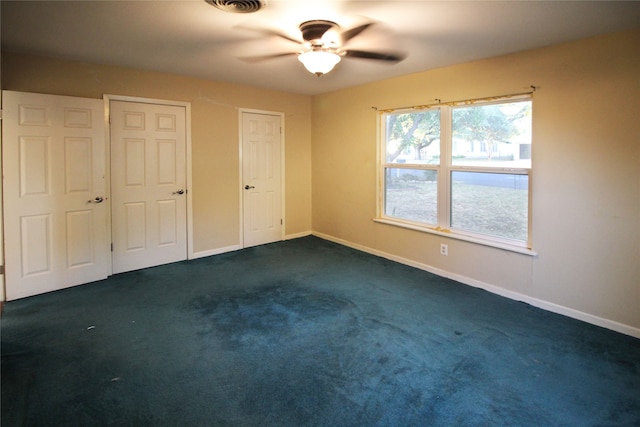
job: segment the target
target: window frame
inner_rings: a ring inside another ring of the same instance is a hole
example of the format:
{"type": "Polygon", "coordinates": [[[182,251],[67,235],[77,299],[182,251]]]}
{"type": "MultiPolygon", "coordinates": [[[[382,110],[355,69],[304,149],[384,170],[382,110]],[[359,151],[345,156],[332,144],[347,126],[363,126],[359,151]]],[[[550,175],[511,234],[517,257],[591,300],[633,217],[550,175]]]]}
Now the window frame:
{"type": "Polygon", "coordinates": [[[453,110],[457,107],[480,105],[502,104],[516,102],[529,101],[533,112],[533,98],[530,93],[521,95],[470,100],[380,111],[378,115],[378,141],[377,196],[376,222],[387,224],[443,236],[530,255],[536,255],[532,248],[532,185],[533,155],[529,167],[460,165],[454,165],[452,161],[453,144],[452,127],[453,110]],[[451,227],[452,201],[452,172],[471,172],[497,174],[522,175],[528,177],[527,200],[527,241],[491,235],[451,227]],[[432,109],[440,109],[440,159],[438,164],[406,163],[387,163],[386,118],[389,114],[399,114],[424,111],[432,109]],[[394,217],[386,214],[386,174],[388,169],[434,170],[437,175],[437,224],[433,224],[394,217]]]}

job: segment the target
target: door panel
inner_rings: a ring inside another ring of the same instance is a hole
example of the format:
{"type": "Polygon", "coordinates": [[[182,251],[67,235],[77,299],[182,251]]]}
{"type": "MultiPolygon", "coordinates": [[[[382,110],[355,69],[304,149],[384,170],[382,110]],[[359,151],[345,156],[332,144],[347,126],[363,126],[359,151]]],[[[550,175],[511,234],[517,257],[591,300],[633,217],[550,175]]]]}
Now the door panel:
{"type": "Polygon", "coordinates": [[[3,177],[6,274],[6,298],[11,300],[102,279],[108,276],[109,266],[105,203],[95,203],[96,197],[105,198],[105,154],[103,112],[103,100],[3,91],[3,177]]]}
{"type": "Polygon", "coordinates": [[[243,233],[244,239],[243,246],[248,247],[282,240],[282,190],[281,167],[281,116],[243,112],[242,116],[243,186],[243,218],[244,224],[243,233]]]}
{"type": "MultiPolygon", "coordinates": [[[[52,247],[51,222],[51,214],[23,216],[21,218],[20,236],[22,237],[20,249],[22,273],[22,278],[27,278],[38,275],[47,273],[51,273],[51,251],[52,247]]],[[[18,265],[8,265],[7,270],[14,268],[17,270],[18,265]]],[[[8,283],[13,285],[13,278],[8,283]]]]}
{"type": "Polygon", "coordinates": [[[186,111],[185,107],[119,101],[110,101],[111,128],[113,272],[118,273],[186,259],[187,255],[186,192],[186,111]]]}
{"type": "Polygon", "coordinates": [[[157,207],[159,219],[159,223],[158,236],[159,236],[158,243],[160,246],[175,245],[178,243],[177,238],[177,205],[176,200],[162,200],[157,202],[157,207]]]}
{"type": "Polygon", "coordinates": [[[139,202],[135,203],[124,203],[125,211],[124,223],[126,226],[126,241],[125,250],[128,252],[140,250],[144,250],[146,247],[146,211],[144,202],[139,202]]]}
{"type": "MultiPolygon", "coordinates": [[[[20,164],[19,171],[19,177],[20,195],[23,197],[43,195],[49,195],[50,190],[49,175],[49,166],[51,162],[49,152],[49,138],[44,136],[42,137],[24,137],[20,136],[18,139],[19,147],[19,160],[20,164]]],[[[9,140],[8,144],[12,143],[9,140]]]]}
{"type": "Polygon", "coordinates": [[[65,178],[65,189],[68,194],[75,193],[86,193],[91,191],[92,185],[92,172],[95,166],[93,162],[92,144],[90,138],[67,138],[65,141],[65,160],[64,164],[65,178]]]}
{"type": "Polygon", "coordinates": [[[91,248],[93,244],[92,239],[94,225],[92,211],[90,210],[83,210],[85,211],[66,212],[67,238],[66,242],[68,254],[67,263],[67,268],[77,268],[83,266],[90,265],[94,262],[93,255],[91,248]]]}

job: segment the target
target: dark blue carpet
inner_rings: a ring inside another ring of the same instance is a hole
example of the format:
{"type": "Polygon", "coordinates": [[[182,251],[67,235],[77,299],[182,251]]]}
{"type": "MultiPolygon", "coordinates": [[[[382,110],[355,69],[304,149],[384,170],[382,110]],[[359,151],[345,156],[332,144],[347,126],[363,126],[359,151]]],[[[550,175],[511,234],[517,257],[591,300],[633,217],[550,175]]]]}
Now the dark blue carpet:
{"type": "Polygon", "coordinates": [[[118,275],[97,283],[8,303],[2,316],[2,426],[526,426],[640,426],[640,340],[514,302],[465,285],[316,238],[310,237],[118,275]]]}

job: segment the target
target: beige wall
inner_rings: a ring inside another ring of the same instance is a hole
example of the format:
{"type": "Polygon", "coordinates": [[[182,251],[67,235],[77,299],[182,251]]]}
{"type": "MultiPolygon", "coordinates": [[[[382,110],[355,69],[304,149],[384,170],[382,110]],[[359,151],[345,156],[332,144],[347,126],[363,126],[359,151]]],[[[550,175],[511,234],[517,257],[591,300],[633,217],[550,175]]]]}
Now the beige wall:
{"type": "Polygon", "coordinates": [[[2,53],[2,89],[94,98],[102,98],[103,94],[120,95],[190,102],[192,114],[192,138],[193,212],[194,252],[207,252],[239,245],[240,226],[239,197],[239,108],[246,108],[282,112],[285,116],[285,234],[292,235],[311,232],[311,205],[310,138],[311,134],[310,97],[186,77],[115,67],[44,58],[32,56],[2,53]]]}
{"type": "Polygon", "coordinates": [[[192,102],[194,228],[196,252],[206,252],[239,244],[238,155],[238,107],[285,112],[286,132],[286,234],[293,235],[314,230],[317,234],[412,263],[555,311],[640,336],[640,124],[637,118],[640,106],[640,30],[637,30],[415,74],[318,96],[312,98],[236,85],[136,70],[2,53],[2,89],[100,98],[104,93],[192,102]],[[371,107],[388,108],[428,103],[435,99],[452,100],[498,95],[527,90],[531,84],[540,87],[534,97],[533,246],[538,255],[533,257],[373,222],[376,212],[376,113],[371,107]],[[441,242],[449,243],[449,257],[437,253],[441,242]]]}
{"type": "Polygon", "coordinates": [[[636,30],[420,73],[313,97],[313,230],[322,235],[405,260],[537,305],[640,336],[640,87],[640,30],[636,30]],[[526,91],[531,84],[539,87],[533,98],[533,248],[539,254],[533,257],[373,222],[376,212],[376,112],[370,107],[387,108],[425,104],[435,99],[456,100],[526,91]],[[440,256],[438,251],[440,242],[449,243],[449,257],[440,256]]]}

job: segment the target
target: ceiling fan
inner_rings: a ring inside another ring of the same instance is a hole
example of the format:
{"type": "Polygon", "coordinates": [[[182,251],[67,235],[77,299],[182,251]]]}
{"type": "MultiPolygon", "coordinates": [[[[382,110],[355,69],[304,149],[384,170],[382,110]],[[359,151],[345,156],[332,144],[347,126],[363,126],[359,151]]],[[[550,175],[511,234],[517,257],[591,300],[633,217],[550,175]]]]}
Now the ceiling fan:
{"type": "Polygon", "coordinates": [[[368,51],[349,49],[345,47],[349,41],[371,27],[374,23],[366,23],[344,31],[334,22],[326,20],[312,20],[301,23],[299,27],[302,36],[302,40],[294,38],[274,30],[257,30],[264,33],[277,36],[301,45],[300,49],[296,51],[266,55],[245,57],[239,59],[252,63],[280,57],[296,55],[308,71],[319,76],[323,75],[331,71],[342,58],[358,58],[391,62],[399,62],[407,56],[400,52],[388,52],[368,51]]]}

